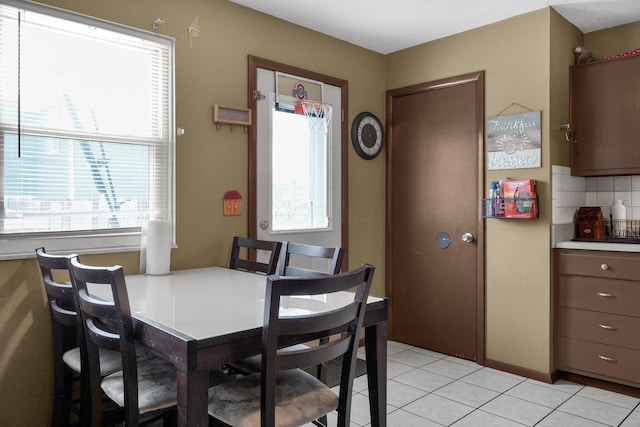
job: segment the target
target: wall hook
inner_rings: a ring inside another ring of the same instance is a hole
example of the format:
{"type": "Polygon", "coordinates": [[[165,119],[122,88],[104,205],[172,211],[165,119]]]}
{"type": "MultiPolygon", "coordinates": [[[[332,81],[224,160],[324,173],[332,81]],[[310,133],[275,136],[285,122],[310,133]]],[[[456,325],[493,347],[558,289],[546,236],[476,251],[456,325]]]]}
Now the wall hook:
{"type": "Polygon", "coordinates": [[[157,18],[153,23],[152,26],[154,30],[157,30],[160,25],[164,24],[165,21],[161,18],[157,18]]]}
{"type": "Polygon", "coordinates": [[[569,124],[561,124],[560,127],[561,130],[564,131],[565,135],[565,138],[567,142],[574,142],[572,137],[571,134],[571,125],[569,124]]]}

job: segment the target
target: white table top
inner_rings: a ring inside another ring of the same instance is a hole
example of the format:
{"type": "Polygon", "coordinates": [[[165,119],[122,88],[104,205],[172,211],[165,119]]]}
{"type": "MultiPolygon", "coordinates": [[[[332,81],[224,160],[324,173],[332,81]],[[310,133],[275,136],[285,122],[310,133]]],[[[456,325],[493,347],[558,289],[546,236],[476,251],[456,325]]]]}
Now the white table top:
{"type": "MultiPolygon", "coordinates": [[[[205,339],[263,327],[263,320],[266,276],[218,267],[207,267],[174,271],[166,275],[127,275],[126,279],[132,315],[138,319],[168,329],[194,339],[205,339]]],[[[347,292],[332,295],[330,300],[323,301],[323,310],[346,304],[354,295],[347,292]]],[[[286,311],[297,312],[294,301],[287,305],[286,311]]],[[[110,295],[89,288],[99,296],[110,299],[110,295]]],[[[381,298],[370,296],[368,303],[382,300],[381,298]]]]}

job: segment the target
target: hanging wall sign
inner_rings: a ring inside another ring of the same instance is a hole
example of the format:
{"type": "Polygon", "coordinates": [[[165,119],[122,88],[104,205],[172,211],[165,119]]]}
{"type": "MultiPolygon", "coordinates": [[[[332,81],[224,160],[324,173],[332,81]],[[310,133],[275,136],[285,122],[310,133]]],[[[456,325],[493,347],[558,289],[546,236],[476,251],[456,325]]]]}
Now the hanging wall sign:
{"type": "Polygon", "coordinates": [[[487,170],[535,168],[541,167],[541,111],[531,111],[524,113],[494,116],[487,118],[486,139],[487,163],[487,170]]]}

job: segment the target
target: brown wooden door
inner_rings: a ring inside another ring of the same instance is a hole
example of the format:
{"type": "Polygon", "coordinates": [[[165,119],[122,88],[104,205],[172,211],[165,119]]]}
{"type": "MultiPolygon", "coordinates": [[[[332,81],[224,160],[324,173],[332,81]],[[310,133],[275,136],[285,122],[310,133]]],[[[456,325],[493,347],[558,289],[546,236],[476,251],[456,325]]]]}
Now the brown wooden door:
{"type": "Polygon", "coordinates": [[[484,311],[483,228],[479,208],[483,184],[483,128],[484,114],[483,87],[484,73],[475,74],[394,90],[388,92],[388,193],[389,212],[388,225],[388,294],[391,298],[391,337],[396,340],[440,352],[472,360],[484,359],[484,311]],[[465,242],[462,237],[468,232],[473,236],[473,241],[465,242]]]}

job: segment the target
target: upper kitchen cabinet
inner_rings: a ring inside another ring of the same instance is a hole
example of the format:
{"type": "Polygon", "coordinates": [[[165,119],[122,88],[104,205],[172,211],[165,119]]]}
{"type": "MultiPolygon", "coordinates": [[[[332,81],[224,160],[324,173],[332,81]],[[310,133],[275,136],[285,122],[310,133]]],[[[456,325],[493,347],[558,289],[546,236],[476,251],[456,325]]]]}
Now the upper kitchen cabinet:
{"type": "Polygon", "coordinates": [[[571,174],[577,176],[603,176],[640,174],[640,55],[627,57],[572,66],[570,70],[570,115],[571,125],[570,132],[571,174]]]}

